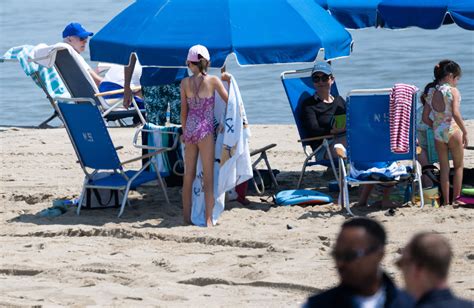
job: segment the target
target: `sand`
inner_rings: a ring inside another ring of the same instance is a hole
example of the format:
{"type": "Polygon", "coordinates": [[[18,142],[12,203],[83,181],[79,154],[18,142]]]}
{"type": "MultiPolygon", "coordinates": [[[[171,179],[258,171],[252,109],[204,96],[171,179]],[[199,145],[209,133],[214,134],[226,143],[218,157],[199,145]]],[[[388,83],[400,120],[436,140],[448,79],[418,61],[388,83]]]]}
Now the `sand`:
{"type": "MultiPolygon", "coordinates": [[[[0,305],[86,306],[91,305],[180,307],[185,306],[230,307],[239,305],[249,307],[295,307],[301,305],[310,294],[329,288],[339,281],[329,254],[341,224],[348,216],[338,205],[278,207],[263,201],[255,194],[249,196],[251,203],[248,207],[230,201],[217,226],[210,229],[182,225],[180,189],[168,188],[172,205],[165,204],[162,192],[155,186],[146,187],[130,194],[131,204],[119,220],[116,209],[82,211],[79,217],[71,210],[59,217],[42,218],[35,214],[51,205],[54,199],[77,197],[81,188],[83,175],[72,147],[64,129],[48,129],[2,128],[0,132],[1,177],[0,182],[0,305]]],[[[386,216],[385,211],[374,209],[356,210],[356,214],[372,217],[383,223],[389,239],[383,264],[387,272],[402,286],[402,276],[393,264],[407,240],[417,231],[434,230],[447,236],[453,244],[455,255],[449,282],[457,295],[474,299],[474,260],[473,227],[474,209],[426,208],[408,207],[397,210],[394,216],[386,216]]],[[[252,130],[251,149],[271,143],[278,145],[268,152],[272,167],[279,169],[280,189],[294,189],[304,157],[294,125],[253,125],[252,130]]],[[[131,144],[134,129],[129,128],[110,129],[115,145],[125,146],[119,153],[122,160],[128,159],[140,154],[131,144]]],[[[308,173],[304,186],[308,188],[326,186],[331,176],[316,168],[308,173]]],[[[466,151],[465,165],[474,168],[474,151],[466,151]]],[[[474,122],[469,120],[470,142],[474,144],[474,122]]]]}

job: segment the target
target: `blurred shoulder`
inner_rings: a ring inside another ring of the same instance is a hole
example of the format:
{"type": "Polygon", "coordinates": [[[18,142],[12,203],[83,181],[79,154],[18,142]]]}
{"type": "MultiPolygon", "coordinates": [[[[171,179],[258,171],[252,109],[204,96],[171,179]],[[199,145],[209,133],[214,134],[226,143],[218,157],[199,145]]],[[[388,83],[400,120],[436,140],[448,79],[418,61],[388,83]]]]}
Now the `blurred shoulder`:
{"type": "Polygon", "coordinates": [[[307,308],[313,308],[319,307],[323,308],[328,307],[337,307],[340,302],[344,296],[340,287],[336,287],[320,293],[316,295],[309,297],[304,307],[307,308]]]}

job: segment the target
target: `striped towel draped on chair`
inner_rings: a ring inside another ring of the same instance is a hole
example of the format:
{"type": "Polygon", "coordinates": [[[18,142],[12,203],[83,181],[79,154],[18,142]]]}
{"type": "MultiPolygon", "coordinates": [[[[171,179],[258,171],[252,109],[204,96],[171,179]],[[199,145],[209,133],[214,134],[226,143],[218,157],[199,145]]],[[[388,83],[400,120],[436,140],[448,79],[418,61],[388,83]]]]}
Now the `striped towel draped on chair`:
{"type": "Polygon", "coordinates": [[[392,89],[390,96],[389,114],[390,124],[390,148],[393,153],[408,153],[409,149],[409,138],[411,114],[411,108],[413,100],[413,95],[419,90],[416,86],[405,84],[396,84],[392,89]]]}

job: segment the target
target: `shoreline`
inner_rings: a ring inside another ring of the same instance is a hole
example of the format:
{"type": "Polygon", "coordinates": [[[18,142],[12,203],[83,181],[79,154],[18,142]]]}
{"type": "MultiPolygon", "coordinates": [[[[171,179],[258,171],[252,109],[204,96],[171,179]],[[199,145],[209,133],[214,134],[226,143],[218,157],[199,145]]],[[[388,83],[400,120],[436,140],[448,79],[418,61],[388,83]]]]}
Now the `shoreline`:
{"type": "MultiPolygon", "coordinates": [[[[118,209],[83,210],[78,217],[72,209],[59,217],[43,218],[36,215],[40,210],[51,206],[54,199],[78,197],[82,184],[83,173],[64,129],[32,129],[12,127],[0,130],[0,155],[1,159],[0,186],[0,243],[2,247],[0,273],[0,305],[114,305],[118,306],[155,305],[163,306],[204,305],[213,307],[232,306],[299,306],[312,293],[329,288],[338,282],[330,252],[341,224],[349,216],[336,205],[277,207],[263,201],[255,193],[249,196],[251,205],[243,206],[236,202],[228,202],[217,226],[209,229],[192,226],[182,226],[180,188],[168,187],[171,204],[167,205],[160,189],[152,186],[130,193],[131,207],[126,207],[123,217],[117,220],[118,209]]],[[[424,230],[440,232],[448,237],[453,245],[454,257],[449,280],[456,294],[474,300],[474,247],[472,243],[472,224],[474,213],[472,209],[433,208],[427,204],[424,209],[410,207],[398,209],[394,216],[386,216],[384,211],[371,208],[356,210],[356,214],[375,218],[383,224],[389,234],[383,266],[399,285],[403,285],[401,274],[394,264],[401,248],[415,232],[424,230]]],[[[250,149],[256,149],[271,143],[278,145],[267,152],[271,166],[281,172],[277,177],[281,190],[295,188],[304,157],[295,125],[261,125],[251,125],[250,149]]],[[[134,127],[109,130],[115,146],[125,146],[118,153],[123,161],[141,154],[131,143],[134,127]]],[[[317,168],[310,168],[303,185],[306,189],[324,185],[332,177],[317,168]]],[[[465,167],[474,168],[474,151],[465,151],[465,167]]],[[[474,120],[467,120],[470,144],[474,146],[474,120]]],[[[356,201],[357,191],[351,192],[351,203],[356,201]]]]}

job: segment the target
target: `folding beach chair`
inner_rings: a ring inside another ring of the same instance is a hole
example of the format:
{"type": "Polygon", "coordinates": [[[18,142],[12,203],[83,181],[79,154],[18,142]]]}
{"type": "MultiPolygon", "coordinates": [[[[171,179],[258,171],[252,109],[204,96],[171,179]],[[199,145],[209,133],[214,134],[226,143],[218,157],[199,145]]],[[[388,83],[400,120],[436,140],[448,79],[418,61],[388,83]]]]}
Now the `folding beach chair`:
{"type": "Polygon", "coordinates": [[[47,68],[30,61],[30,54],[34,47],[31,45],[21,45],[9,49],[0,59],[0,63],[7,62],[19,62],[26,75],[32,78],[36,85],[42,89],[51,105],[53,107],[54,113],[37,126],[40,128],[44,128],[51,127],[47,124],[58,116],[54,108],[54,102],[53,97],[59,96],[64,97],[69,97],[69,94],[66,88],[54,67],[47,68]]]}
{"type": "MultiPolygon", "coordinates": [[[[298,131],[300,137],[301,139],[297,141],[302,143],[303,149],[306,156],[302,168],[296,189],[299,189],[302,183],[306,168],[309,166],[319,166],[331,167],[335,178],[339,181],[335,163],[331,153],[329,143],[334,137],[334,135],[321,136],[317,137],[312,137],[306,132],[301,119],[301,109],[303,101],[315,93],[315,90],[310,76],[307,75],[312,71],[312,68],[298,70],[286,71],[281,74],[281,78],[293,115],[298,131]],[[316,155],[323,147],[326,148],[329,160],[317,160],[316,155]],[[322,144],[313,151],[310,146],[311,141],[322,140],[322,144]]],[[[334,83],[331,89],[331,93],[333,96],[337,96],[338,92],[336,84],[334,83]]]]}
{"type": "Polygon", "coordinates": [[[422,208],[424,204],[421,182],[421,168],[416,159],[416,129],[414,129],[416,121],[416,114],[415,110],[416,100],[416,95],[413,96],[409,134],[409,139],[408,152],[404,153],[394,153],[391,151],[390,136],[390,124],[389,113],[390,95],[391,89],[371,89],[369,90],[354,90],[350,92],[347,97],[347,121],[346,125],[347,133],[347,151],[338,148],[337,153],[339,157],[339,169],[341,182],[340,187],[339,203],[352,215],[350,208],[348,185],[356,186],[370,184],[395,184],[399,181],[391,180],[387,181],[373,180],[359,180],[350,176],[354,164],[384,162],[407,161],[409,168],[407,169],[409,177],[403,177],[411,181],[412,189],[413,193],[415,190],[415,182],[418,182],[418,186],[421,203],[422,208]],[[346,161],[348,168],[346,170],[346,161]]]}
{"type": "Polygon", "coordinates": [[[102,117],[101,113],[95,102],[92,98],[86,98],[77,103],[77,99],[63,99],[59,102],[55,103],[56,108],[64,124],[85,175],[84,183],[79,202],[77,214],[79,214],[86,190],[87,188],[118,190],[123,196],[120,210],[118,217],[122,215],[126,202],[128,202],[128,194],[130,190],[134,190],[143,184],[157,180],[163,191],[167,204],[169,201],[165,186],[159,172],[152,172],[144,170],[151,164],[150,160],[138,170],[131,170],[125,171],[123,167],[126,164],[137,161],[168,151],[172,150],[176,147],[176,143],[171,147],[155,148],[153,152],[124,162],[120,161],[102,117]]]}
{"type": "Polygon", "coordinates": [[[258,157],[256,161],[252,163],[252,167],[254,175],[252,179],[253,184],[256,191],[259,195],[263,195],[265,191],[265,183],[260,171],[257,168],[258,164],[262,161],[264,162],[271,180],[275,188],[278,188],[278,183],[276,179],[275,175],[269,163],[266,151],[276,147],[276,144],[273,143],[252,151],[250,154],[251,157],[258,155],[258,157]],[[259,183],[255,180],[257,179],[259,183]]]}
{"type": "Polygon", "coordinates": [[[95,101],[96,105],[100,108],[103,117],[108,121],[117,121],[121,126],[125,125],[122,119],[138,116],[143,124],[146,124],[143,116],[145,110],[140,110],[135,100],[131,100],[134,108],[125,110],[120,110],[122,104],[121,100],[110,106],[103,97],[103,96],[111,93],[100,93],[95,83],[89,74],[80,64],[77,59],[71,46],[64,43],[59,43],[53,46],[47,46],[48,55],[31,59],[35,62],[48,67],[49,65],[53,64],[60,76],[72,98],[90,98],[95,101]]]}

